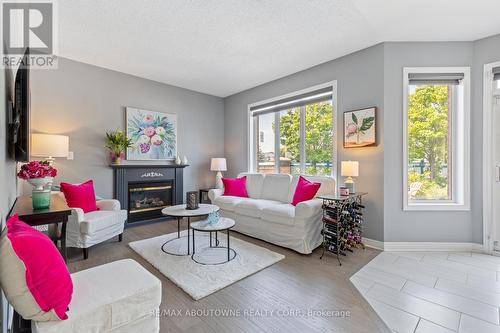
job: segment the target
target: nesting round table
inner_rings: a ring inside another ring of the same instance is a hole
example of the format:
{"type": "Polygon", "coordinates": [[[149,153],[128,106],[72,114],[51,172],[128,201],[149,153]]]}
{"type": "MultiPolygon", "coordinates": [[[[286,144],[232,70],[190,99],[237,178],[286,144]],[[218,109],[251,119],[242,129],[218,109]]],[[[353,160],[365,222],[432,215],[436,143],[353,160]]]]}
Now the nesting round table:
{"type": "MultiPolygon", "coordinates": [[[[170,239],[162,245],[162,251],[168,254],[180,256],[191,255],[191,239],[190,235],[191,231],[191,218],[205,216],[211,213],[217,212],[220,208],[218,206],[210,204],[200,204],[198,209],[191,210],[187,209],[185,204],[181,204],[164,208],[162,211],[163,215],[177,218],[178,229],[177,234],[177,238],[170,239]],[[181,238],[180,222],[182,218],[187,218],[187,236],[182,236],[181,238]]],[[[194,232],[193,234],[193,243],[194,241],[194,232]]],[[[194,250],[194,243],[193,245],[193,252],[194,250]]]]}
{"type": "Polygon", "coordinates": [[[191,257],[196,263],[207,265],[214,265],[226,263],[234,259],[236,256],[235,250],[230,247],[230,229],[234,227],[235,223],[233,219],[222,217],[220,217],[218,222],[210,224],[207,220],[199,221],[191,223],[190,227],[194,230],[192,231],[193,253],[191,257]],[[203,248],[200,252],[196,252],[195,243],[195,231],[209,233],[209,247],[203,248]],[[227,237],[227,246],[220,246],[219,243],[217,233],[220,231],[226,231],[227,237]],[[227,261],[225,256],[219,255],[223,252],[227,251],[227,261]],[[215,242],[213,242],[212,233],[215,233],[215,242]]]}

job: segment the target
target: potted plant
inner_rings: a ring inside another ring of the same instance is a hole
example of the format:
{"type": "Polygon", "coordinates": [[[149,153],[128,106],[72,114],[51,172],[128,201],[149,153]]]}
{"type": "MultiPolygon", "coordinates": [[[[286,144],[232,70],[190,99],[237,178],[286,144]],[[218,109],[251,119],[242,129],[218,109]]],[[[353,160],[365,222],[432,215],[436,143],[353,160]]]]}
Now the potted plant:
{"type": "Polygon", "coordinates": [[[21,179],[28,181],[33,186],[32,195],[32,203],[34,209],[44,209],[50,207],[51,191],[51,186],[53,179],[57,174],[57,170],[53,167],[52,167],[48,161],[32,161],[22,165],[17,175],[21,179]]]}
{"type": "Polygon", "coordinates": [[[106,146],[110,151],[111,164],[121,164],[121,162],[125,157],[125,152],[127,148],[131,147],[132,143],[131,139],[127,138],[126,133],[121,130],[115,130],[106,133],[106,146]]]}

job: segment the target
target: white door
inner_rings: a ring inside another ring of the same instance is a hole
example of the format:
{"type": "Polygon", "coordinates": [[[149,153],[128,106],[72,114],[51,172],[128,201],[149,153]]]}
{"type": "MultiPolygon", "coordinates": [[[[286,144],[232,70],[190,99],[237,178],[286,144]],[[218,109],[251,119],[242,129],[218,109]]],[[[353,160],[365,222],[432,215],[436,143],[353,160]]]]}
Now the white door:
{"type": "Polygon", "coordinates": [[[494,154],[493,155],[494,170],[492,182],[493,182],[493,215],[494,251],[500,251],[500,80],[496,80],[493,85],[493,97],[492,101],[493,113],[493,141],[492,146],[494,154]]]}

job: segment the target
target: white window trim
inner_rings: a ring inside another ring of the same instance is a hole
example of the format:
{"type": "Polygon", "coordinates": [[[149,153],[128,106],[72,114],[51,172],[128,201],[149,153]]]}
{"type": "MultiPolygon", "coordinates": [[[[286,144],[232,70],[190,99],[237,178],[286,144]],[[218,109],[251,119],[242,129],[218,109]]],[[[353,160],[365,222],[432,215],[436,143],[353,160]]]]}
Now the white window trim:
{"type": "MultiPolygon", "coordinates": [[[[251,172],[256,172],[257,160],[257,156],[255,153],[255,147],[257,146],[258,134],[256,131],[256,117],[252,117],[251,108],[255,106],[270,103],[279,100],[327,87],[332,87],[332,99],[333,113],[332,117],[333,129],[333,141],[332,164],[332,177],[337,181],[337,165],[338,129],[339,127],[337,113],[338,115],[337,106],[337,80],[328,82],[304,89],[268,99],[249,104],[247,107],[247,136],[248,140],[247,151],[247,170],[251,172]]],[[[276,152],[279,152],[279,128],[276,132],[276,137],[275,142],[276,152]]],[[[305,151],[305,143],[301,139],[301,161],[303,158],[302,152],[305,151]]],[[[276,158],[275,167],[275,172],[279,172],[279,162],[276,158]]],[[[305,131],[305,123],[301,129],[301,133],[305,131]]],[[[279,117],[279,112],[277,112],[275,117],[279,117]]]]}
{"type": "Polygon", "coordinates": [[[403,211],[466,211],[470,210],[470,67],[405,67],[403,70],[403,172],[403,211]],[[462,82],[464,94],[464,109],[458,118],[456,114],[452,114],[452,138],[453,142],[452,147],[454,150],[452,154],[452,169],[453,201],[448,200],[436,201],[431,200],[418,202],[409,202],[408,193],[408,135],[407,131],[408,123],[408,88],[409,84],[408,75],[411,73],[463,73],[464,75],[462,82]],[[463,127],[463,132],[456,130],[463,127]],[[463,146],[463,150],[458,148],[463,146]]]}

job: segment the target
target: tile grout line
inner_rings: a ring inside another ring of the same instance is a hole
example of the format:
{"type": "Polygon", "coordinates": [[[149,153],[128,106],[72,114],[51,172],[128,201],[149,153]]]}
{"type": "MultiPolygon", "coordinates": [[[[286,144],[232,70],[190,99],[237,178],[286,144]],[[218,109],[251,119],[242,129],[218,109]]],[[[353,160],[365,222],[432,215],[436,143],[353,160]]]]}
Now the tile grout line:
{"type": "Polygon", "coordinates": [[[415,327],[413,331],[413,333],[415,333],[422,319],[422,317],[417,317],[419,318],[415,327]]]}

